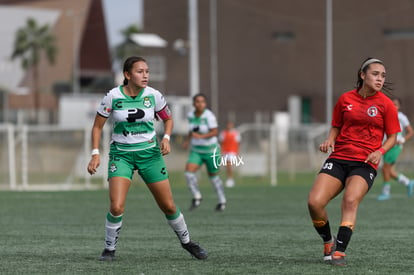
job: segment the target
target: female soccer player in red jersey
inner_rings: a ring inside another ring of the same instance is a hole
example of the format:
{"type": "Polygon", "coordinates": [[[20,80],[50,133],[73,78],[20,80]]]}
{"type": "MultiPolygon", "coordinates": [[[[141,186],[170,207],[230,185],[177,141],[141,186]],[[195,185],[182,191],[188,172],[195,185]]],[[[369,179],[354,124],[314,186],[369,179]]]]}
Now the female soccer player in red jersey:
{"type": "Polygon", "coordinates": [[[308,206],[313,225],[324,242],[324,261],[330,261],[334,265],[345,265],[345,251],[353,233],[359,204],[370,189],[377,174],[376,170],[384,153],[394,146],[397,134],[400,130],[397,111],[393,103],[381,90],[387,90],[385,82],[386,71],[382,61],[372,58],[367,58],[358,71],[357,88],[341,95],[334,108],[331,127],[328,137],[320,146],[320,151],[330,154],[316,178],[308,197],[308,206]],[[328,203],[342,191],[344,191],[341,207],[341,221],[336,239],[332,237],[326,207],[328,203]],[[384,133],[388,136],[383,144],[384,133]]]}

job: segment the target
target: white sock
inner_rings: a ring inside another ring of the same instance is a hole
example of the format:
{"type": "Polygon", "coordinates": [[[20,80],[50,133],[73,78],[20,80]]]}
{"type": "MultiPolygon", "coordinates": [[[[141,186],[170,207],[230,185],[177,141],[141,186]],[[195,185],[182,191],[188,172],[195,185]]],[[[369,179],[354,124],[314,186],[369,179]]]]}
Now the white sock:
{"type": "Polygon", "coordinates": [[[168,223],[174,231],[182,244],[185,244],[190,242],[190,237],[185,220],[183,214],[178,210],[176,211],[180,214],[174,219],[169,219],[173,217],[171,217],[167,216],[168,223]]]}
{"type": "Polygon", "coordinates": [[[190,190],[194,199],[201,199],[202,197],[200,190],[199,191],[198,179],[195,173],[191,172],[185,172],[185,176],[187,183],[188,187],[190,190]]]}
{"type": "Polygon", "coordinates": [[[106,218],[105,229],[105,249],[110,250],[115,250],[121,228],[122,228],[122,214],[118,216],[113,216],[109,211],[106,218]]]}
{"type": "Polygon", "coordinates": [[[391,183],[387,182],[389,183],[384,183],[383,185],[382,194],[386,195],[390,195],[391,187],[391,183]]]}
{"type": "Polygon", "coordinates": [[[215,190],[217,194],[219,203],[226,203],[226,199],[224,191],[223,184],[221,179],[217,174],[216,176],[210,177],[210,180],[213,185],[215,190]]]}
{"type": "Polygon", "coordinates": [[[404,175],[403,174],[399,174],[398,177],[398,182],[406,186],[408,186],[408,185],[410,181],[410,179],[404,175]]]}

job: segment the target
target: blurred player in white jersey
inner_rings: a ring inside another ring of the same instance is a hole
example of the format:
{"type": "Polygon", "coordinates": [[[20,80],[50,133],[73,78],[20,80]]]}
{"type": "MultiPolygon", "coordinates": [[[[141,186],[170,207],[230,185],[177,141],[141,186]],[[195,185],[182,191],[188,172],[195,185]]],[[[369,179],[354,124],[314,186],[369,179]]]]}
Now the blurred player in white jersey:
{"type": "Polygon", "coordinates": [[[91,175],[95,173],[100,164],[99,146],[103,128],[108,118],[112,116],[113,129],[109,155],[108,171],[110,206],[105,222],[105,238],[104,249],[99,260],[106,261],[112,261],[115,257],[115,251],[122,224],[127,193],[131,185],[134,172],[137,171],[151,192],[159,207],[165,215],[168,223],[177,235],[183,248],[187,250],[190,254],[198,259],[207,259],[207,252],[197,244],[191,241],[184,217],[179,208],[175,204],[171,190],[167,169],[162,155],[170,153],[170,136],[173,126],[173,121],[167,103],[160,92],[148,86],[149,70],[147,63],[142,57],[128,57],[124,64],[123,71],[125,79],[123,85],[114,88],[107,93],[97,111],[92,131],[92,156],[87,168],[91,175]],[[156,117],[164,122],[164,135],[159,145],[153,124],[156,117]]]}
{"type": "Polygon", "coordinates": [[[193,210],[200,206],[202,199],[202,195],[199,188],[198,179],[196,173],[204,163],[206,165],[207,171],[211,182],[218,196],[218,203],[216,206],[216,211],[224,211],[226,204],[226,199],[222,181],[219,175],[219,170],[221,163],[221,154],[217,136],[218,134],[218,124],[215,115],[207,107],[207,100],[205,94],[196,94],[193,98],[194,111],[188,112],[189,130],[188,139],[183,143],[186,149],[190,143],[191,148],[185,170],[185,177],[189,188],[193,197],[190,210],[193,210]]]}
{"type": "Polygon", "coordinates": [[[228,187],[234,187],[235,183],[233,175],[233,164],[237,163],[237,159],[239,152],[239,145],[241,140],[241,136],[237,129],[234,127],[234,123],[232,121],[228,121],[226,125],[226,129],[221,132],[219,136],[223,157],[224,162],[225,160],[226,166],[226,172],[227,176],[225,185],[228,187]]]}
{"type": "Polygon", "coordinates": [[[383,165],[382,169],[383,179],[383,185],[382,194],[379,195],[377,199],[382,201],[390,199],[391,195],[391,180],[393,179],[407,187],[407,195],[412,198],[414,190],[414,181],[409,179],[408,177],[401,173],[398,173],[395,169],[395,165],[399,156],[401,153],[403,148],[403,144],[414,136],[414,131],[406,115],[400,111],[401,103],[399,98],[394,98],[393,102],[396,107],[398,111],[398,119],[400,124],[401,132],[397,134],[397,144],[384,154],[383,159],[383,165]]]}

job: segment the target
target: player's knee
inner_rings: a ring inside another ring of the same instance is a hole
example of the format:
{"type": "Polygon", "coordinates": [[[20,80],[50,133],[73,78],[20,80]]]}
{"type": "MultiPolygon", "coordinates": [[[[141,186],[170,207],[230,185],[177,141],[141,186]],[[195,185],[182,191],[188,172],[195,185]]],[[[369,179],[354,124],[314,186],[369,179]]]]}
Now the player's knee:
{"type": "Polygon", "coordinates": [[[185,173],[185,177],[188,183],[192,183],[197,180],[197,177],[195,173],[193,172],[186,171],[185,173]]]}
{"type": "Polygon", "coordinates": [[[321,201],[316,199],[312,197],[309,197],[308,200],[308,209],[311,210],[316,210],[321,209],[325,206],[324,205],[321,201]]]}
{"type": "Polygon", "coordinates": [[[116,204],[112,203],[110,209],[111,214],[114,216],[118,216],[123,214],[124,212],[124,206],[120,204],[116,204]]]}
{"type": "Polygon", "coordinates": [[[170,203],[163,205],[161,208],[161,210],[165,213],[163,214],[169,215],[173,215],[175,214],[177,210],[176,207],[174,203],[170,203]]]}
{"type": "Polygon", "coordinates": [[[347,196],[343,198],[342,204],[342,208],[345,210],[351,211],[355,211],[358,207],[359,203],[359,200],[354,197],[347,196]]]}

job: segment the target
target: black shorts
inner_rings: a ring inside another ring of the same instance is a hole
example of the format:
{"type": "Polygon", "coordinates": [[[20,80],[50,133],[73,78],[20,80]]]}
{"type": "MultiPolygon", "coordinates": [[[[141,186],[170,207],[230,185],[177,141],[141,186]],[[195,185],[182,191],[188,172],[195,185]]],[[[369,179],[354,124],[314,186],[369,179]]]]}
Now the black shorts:
{"type": "Polygon", "coordinates": [[[351,176],[356,175],[360,176],[364,178],[368,185],[369,189],[371,188],[374,182],[377,172],[372,166],[366,163],[358,161],[352,161],[336,159],[332,158],[328,158],[323,165],[319,173],[325,173],[330,175],[340,180],[344,186],[347,178],[351,176]]]}

